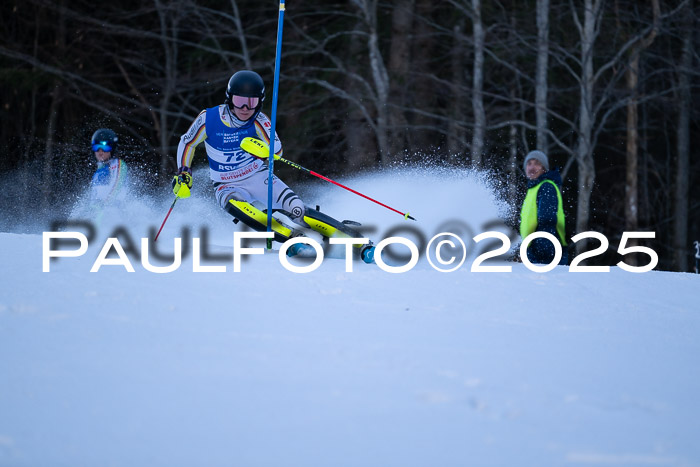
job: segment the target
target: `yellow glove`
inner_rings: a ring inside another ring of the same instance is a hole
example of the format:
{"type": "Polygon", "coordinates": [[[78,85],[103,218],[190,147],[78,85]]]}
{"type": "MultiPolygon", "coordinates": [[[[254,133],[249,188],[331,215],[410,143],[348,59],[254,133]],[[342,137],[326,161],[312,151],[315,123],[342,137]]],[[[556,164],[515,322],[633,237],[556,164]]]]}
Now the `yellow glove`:
{"type": "Polygon", "coordinates": [[[192,186],[193,182],[191,174],[187,171],[183,171],[174,177],[172,185],[173,187],[173,192],[177,197],[182,198],[186,198],[190,197],[190,190],[192,186]]]}

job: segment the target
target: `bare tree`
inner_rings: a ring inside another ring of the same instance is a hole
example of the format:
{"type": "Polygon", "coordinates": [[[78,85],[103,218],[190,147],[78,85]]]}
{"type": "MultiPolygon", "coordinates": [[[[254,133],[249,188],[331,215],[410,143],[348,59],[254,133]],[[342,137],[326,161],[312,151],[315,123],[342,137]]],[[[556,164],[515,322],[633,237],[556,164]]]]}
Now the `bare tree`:
{"type": "MultiPolygon", "coordinates": [[[[49,108],[48,124],[44,150],[44,156],[42,182],[43,192],[43,208],[49,210],[51,203],[51,195],[53,186],[55,147],[55,142],[58,118],[66,95],[65,86],[60,77],[54,77],[54,89],[51,94],[51,104],[49,108]]],[[[55,42],[56,44],[56,49],[55,53],[58,58],[64,57],[66,52],[66,30],[65,17],[61,10],[58,16],[55,42]]]]}
{"type": "MultiPolygon", "coordinates": [[[[509,155],[507,167],[508,178],[510,182],[508,185],[508,199],[511,206],[515,206],[518,193],[518,183],[517,183],[519,170],[518,157],[518,127],[513,123],[508,126],[508,145],[509,155]]],[[[514,122],[518,118],[513,118],[514,122]]]]}
{"type": "MultiPolygon", "coordinates": [[[[415,9],[416,17],[411,35],[412,39],[412,51],[411,72],[409,86],[412,97],[410,106],[414,108],[411,114],[411,128],[408,134],[407,145],[404,149],[424,154],[426,150],[432,149],[438,144],[435,131],[436,125],[435,114],[443,111],[437,107],[437,97],[441,94],[435,91],[442,85],[441,70],[435,67],[435,59],[437,51],[435,22],[433,18],[436,8],[435,2],[431,0],[417,0],[415,9]]],[[[444,135],[444,129],[438,132],[444,135]]]]}
{"type": "Polygon", "coordinates": [[[329,102],[338,102],[344,113],[342,134],[346,135],[347,167],[353,169],[376,164],[376,156],[382,157],[382,143],[386,154],[388,146],[388,115],[387,104],[388,77],[384,72],[373,73],[367,20],[368,16],[376,15],[376,1],[371,5],[359,0],[349,5],[330,5],[327,10],[315,8],[309,11],[303,11],[290,16],[289,27],[298,36],[296,41],[290,45],[290,53],[297,58],[293,69],[288,70],[286,75],[300,86],[306,86],[314,90],[314,98],[308,98],[309,103],[305,108],[310,115],[326,115],[329,102]],[[328,24],[329,15],[335,19],[334,23],[328,24]],[[375,78],[380,80],[380,87],[376,86],[375,78]],[[381,111],[383,119],[378,119],[381,111]],[[337,11],[344,11],[338,16],[337,11]]]}
{"type": "Polygon", "coordinates": [[[389,77],[379,45],[378,19],[377,0],[352,0],[352,2],[359,11],[365,23],[367,43],[371,75],[373,80],[373,85],[376,91],[376,133],[382,166],[389,162],[390,149],[388,136],[389,120],[388,100],[389,96],[389,77]]]}
{"type": "Polygon", "coordinates": [[[537,0],[536,11],[537,33],[537,59],[535,83],[535,106],[537,133],[537,146],[540,150],[547,151],[548,146],[547,141],[547,125],[548,117],[547,113],[548,81],[547,77],[548,71],[549,45],[549,0],[537,0]]]}
{"type": "MultiPolygon", "coordinates": [[[[593,104],[595,80],[593,61],[594,55],[594,44],[599,31],[599,24],[602,10],[603,0],[584,0],[583,24],[579,19],[577,10],[572,8],[576,25],[580,35],[580,47],[581,71],[579,79],[580,102],[579,111],[578,139],[576,149],[576,158],[578,169],[578,199],[576,231],[581,232],[586,231],[588,226],[591,195],[595,178],[595,166],[593,156],[594,147],[592,138],[595,117],[593,104]]],[[[583,251],[586,246],[583,241],[577,243],[577,253],[583,251]]]]}
{"type": "Polygon", "coordinates": [[[233,14],[232,18],[241,48],[241,52],[244,65],[246,69],[252,69],[252,61],[247,39],[238,6],[238,0],[230,0],[233,14]]]}
{"type": "Polygon", "coordinates": [[[391,43],[390,47],[388,69],[390,80],[389,86],[390,90],[390,99],[392,106],[389,114],[391,131],[390,152],[396,154],[404,150],[407,144],[408,123],[403,109],[407,106],[406,97],[411,65],[411,38],[413,29],[415,0],[398,0],[393,6],[391,15],[392,23],[391,43]]]}
{"type": "Polygon", "coordinates": [[[674,208],[674,235],[673,239],[674,253],[674,262],[679,271],[688,271],[688,230],[690,163],[690,116],[692,99],[691,88],[691,72],[694,54],[693,39],[694,28],[693,1],[690,0],[684,9],[683,34],[683,41],[681,61],[678,73],[678,80],[679,94],[677,102],[678,109],[677,140],[677,161],[675,177],[674,208]]]}
{"type": "Polygon", "coordinates": [[[472,96],[472,107],[474,115],[474,127],[471,145],[471,152],[472,164],[477,167],[481,165],[484,146],[484,142],[486,126],[486,116],[484,108],[483,95],[483,75],[485,40],[485,32],[482,21],[481,10],[481,0],[471,0],[474,50],[473,71],[472,96]]]}
{"type": "Polygon", "coordinates": [[[453,47],[450,55],[451,59],[452,78],[451,81],[451,97],[449,105],[450,111],[449,116],[447,140],[447,148],[450,159],[454,162],[459,161],[466,154],[467,144],[467,135],[464,124],[462,122],[464,112],[465,88],[462,84],[465,80],[466,41],[464,36],[465,16],[461,15],[453,30],[453,47]]]}
{"type": "MultiPolygon", "coordinates": [[[[626,83],[629,94],[627,105],[627,116],[626,163],[625,210],[625,231],[637,231],[639,211],[638,195],[639,191],[638,184],[638,110],[639,103],[638,89],[640,62],[640,56],[643,50],[650,46],[658,33],[658,26],[660,15],[660,9],[658,0],[651,0],[653,15],[653,28],[645,37],[639,37],[634,44],[630,47],[626,73],[626,83]]],[[[632,256],[628,260],[630,264],[636,264],[636,257],[632,256]]]]}
{"type": "Polygon", "coordinates": [[[161,173],[166,174],[172,171],[173,160],[172,155],[168,154],[169,142],[171,135],[168,119],[168,112],[173,95],[177,86],[179,45],[177,41],[177,35],[180,31],[179,24],[180,19],[179,14],[182,10],[181,6],[176,3],[166,8],[159,0],[154,0],[158,19],[159,28],[158,32],[163,54],[163,70],[164,74],[160,92],[157,132],[161,157],[161,173]]]}
{"type": "MultiPolygon", "coordinates": [[[[343,99],[347,117],[343,126],[343,132],[348,150],[346,155],[348,169],[352,171],[373,166],[378,152],[377,141],[372,130],[369,119],[364,107],[359,105],[360,101],[353,99],[343,99]]],[[[345,82],[342,88],[350,96],[363,96],[364,88],[363,82],[358,80],[365,61],[347,60],[345,64],[349,72],[344,77],[345,82]]],[[[366,43],[360,35],[352,34],[349,38],[349,49],[351,57],[362,57],[366,47],[366,43]]]]}

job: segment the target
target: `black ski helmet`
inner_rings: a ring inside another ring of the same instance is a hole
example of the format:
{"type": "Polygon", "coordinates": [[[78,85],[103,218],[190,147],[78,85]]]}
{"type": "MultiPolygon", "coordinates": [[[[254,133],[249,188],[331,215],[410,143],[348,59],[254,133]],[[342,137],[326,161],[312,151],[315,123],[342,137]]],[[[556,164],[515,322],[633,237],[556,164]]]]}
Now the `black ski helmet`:
{"type": "Polygon", "coordinates": [[[231,104],[232,96],[255,97],[261,98],[255,110],[259,111],[262,106],[262,103],[265,97],[265,85],[260,75],[253,71],[247,70],[241,70],[232,75],[229,80],[226,92],[227,104],[231,104]]]}
{"type": "MultiPolygon", "coordinates": [[[[110,129],[103,128],[97,130],[93,135],[91,141],[93,152],[100,148],[96,146],[106,146],[112,149],[105,152],[110,152],[113,154],[116,152],[118,143],[118,138],[115,132],[110,129]]],[[[101,149],[105,150],[104,148],[101,149]]]]}

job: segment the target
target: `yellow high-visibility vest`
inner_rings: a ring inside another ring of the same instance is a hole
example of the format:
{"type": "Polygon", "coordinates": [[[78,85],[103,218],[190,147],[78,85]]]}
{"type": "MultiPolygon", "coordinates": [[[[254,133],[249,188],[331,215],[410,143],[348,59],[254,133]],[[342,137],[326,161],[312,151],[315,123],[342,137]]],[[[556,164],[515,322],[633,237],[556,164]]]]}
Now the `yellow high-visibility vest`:
{"type": "Polygon", "coordinates": [[[521,210],[520,231],[520,236],[524,239],[529,235],[537,230],[538,219],[537,214],[537,195],[540,188],[544,183],[550,183],[555,187],[558,199],[557,214],[557,221],[556,230],[562,245],[565,246],[567,245],[565,238],[565,217],[563,209],[563,202],[561,193],[556,183],[550,180],[544,180],[544,181],[529,189],[526,196],[521,210]]]}

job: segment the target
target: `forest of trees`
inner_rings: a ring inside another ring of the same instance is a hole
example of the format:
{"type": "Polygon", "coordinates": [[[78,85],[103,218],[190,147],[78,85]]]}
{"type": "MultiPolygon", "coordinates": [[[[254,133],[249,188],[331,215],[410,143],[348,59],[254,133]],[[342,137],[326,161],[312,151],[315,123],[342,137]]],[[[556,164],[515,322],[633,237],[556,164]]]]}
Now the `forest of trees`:
{"type": "MultiPolygon", "coordinates": [[[[623,231],[656,231],[653,247],[660,256],[660,269],[687,271],[691,268],[693,240],[700,240],[700,191],[700,160],[698,153],[700,113],[692,104],[699,91],[698,0],[289,0],[286,5],[277,127],[288,158],[333,177],[405,163],[433,166],[476,167],[489,171],[502,196],[517,206],[524,195],[523,156],[535,147],[549,154],[550,165],[561,167],[569,235],[594,229],[610,239],[609,264],[620,261],[615,251],[623,231]]],[[[223,102],[227,79],[240,68],[258,71],[269,85],[264,111],[270,113],[279,3],[273,0],[154,0],[150,2],[118,0],[98,5],[84,0],[11,0],[0,6],[0,113],[0,171],[4,178],[0,209],[17,217],[47,213],[68,203],[76,185],[88,179],[92,169],[89,138],[98,127],[111,127],[122,136],[125,161],[141,170],[152,190],[166,190],[176,166],[174,157],[179,138],[200,110],[223,102]]],[[[201,154],[195,163],[207,163],[201,154]]]]}

